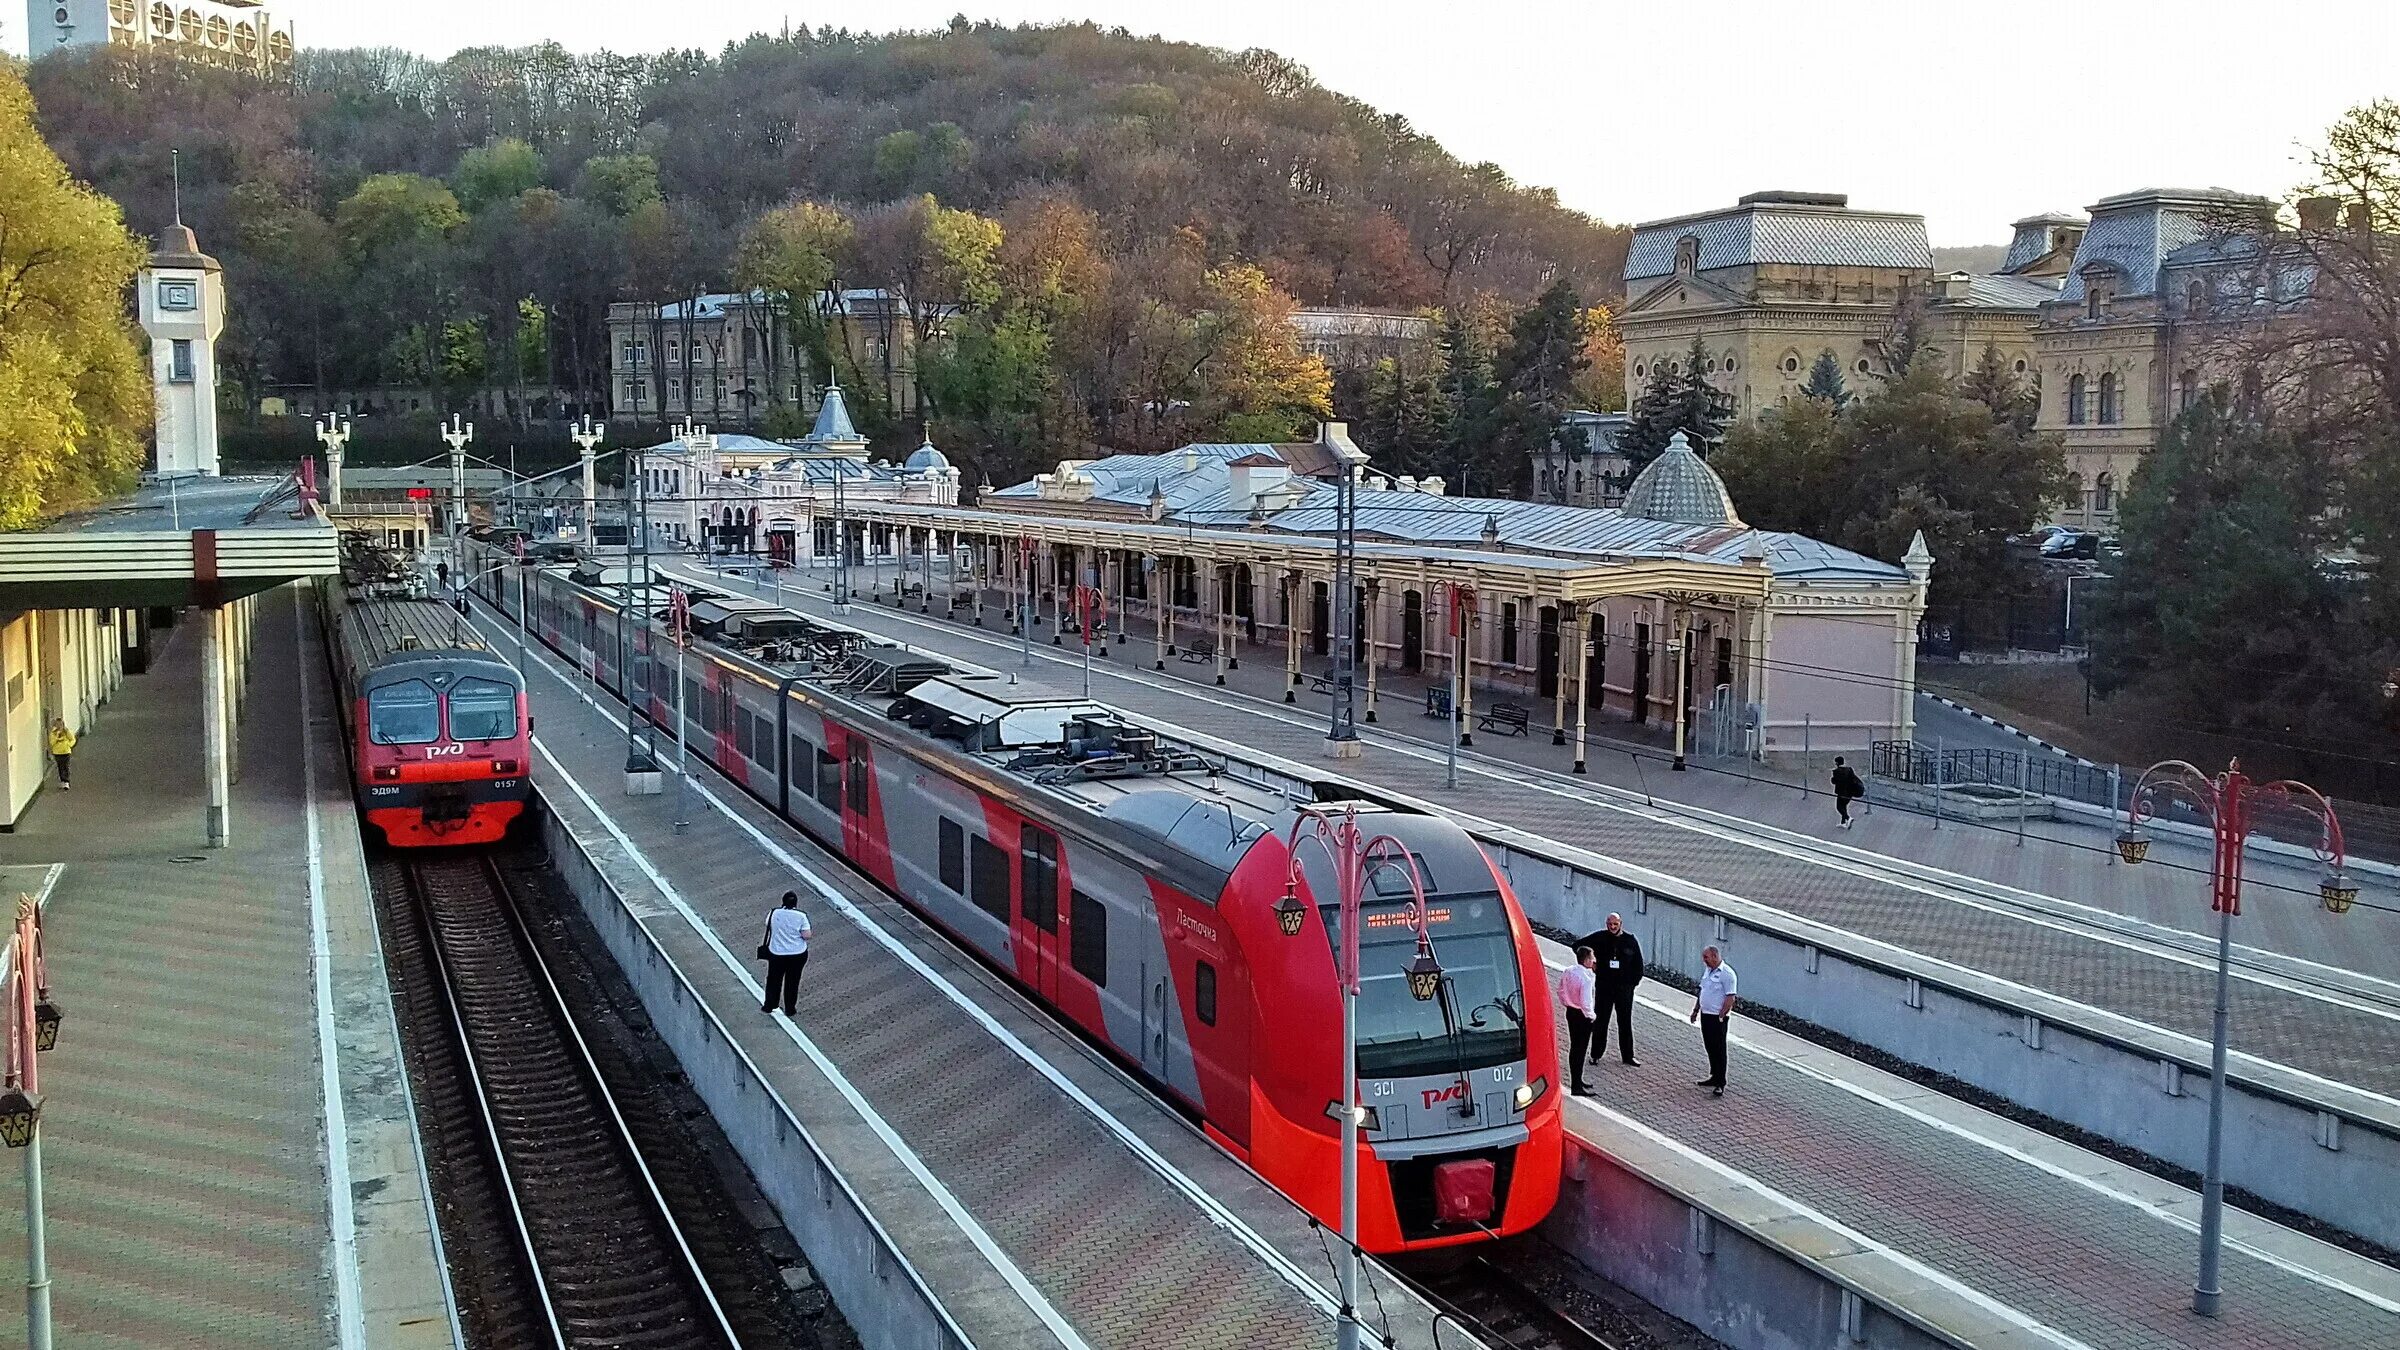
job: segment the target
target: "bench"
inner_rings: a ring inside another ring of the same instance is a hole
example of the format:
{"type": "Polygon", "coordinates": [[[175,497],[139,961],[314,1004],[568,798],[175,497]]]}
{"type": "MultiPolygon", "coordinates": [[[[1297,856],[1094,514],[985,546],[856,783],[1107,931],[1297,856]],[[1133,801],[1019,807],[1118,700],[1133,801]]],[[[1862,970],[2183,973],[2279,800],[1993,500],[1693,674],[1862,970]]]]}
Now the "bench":
{"type": "Polygon", "coordinates": [[[1334,693],[1337,688],[1337,677],[1334,671],[1329,669],[1313,673],[1310,678],[1310,688],[1312,693],[1334,693]]]}
{"type": "Polygon", "coordinates": [[[1433,686],[1426,689],[1424,716],[1434,718],[1449,718],[1452,714],[1451,696],[1447,687],[1433,686]]]}
{"type": "Polygon", "coordinates": [[[1202,638],[1196,641],[1188,642],[1178,648],[1177,654],[1180,661],[1197,664],[1211,662],[1215,659],[1216,649],[1212,639],[1202,638]]]}
{"type": "Polygon", "coordinates": [[[1484,714],[1478,725],[1478,730],[1497,730],[1507,734],[1528,736],[1531,710],[1524,705],[1508,701],[1500,701],[1493,704],[1484,714]]]}

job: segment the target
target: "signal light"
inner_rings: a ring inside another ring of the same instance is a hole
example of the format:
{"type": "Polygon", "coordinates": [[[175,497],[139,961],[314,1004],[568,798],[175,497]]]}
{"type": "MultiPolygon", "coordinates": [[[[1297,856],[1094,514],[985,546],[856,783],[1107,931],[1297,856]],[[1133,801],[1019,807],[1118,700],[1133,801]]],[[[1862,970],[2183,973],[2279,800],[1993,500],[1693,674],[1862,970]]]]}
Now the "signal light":
{"type": "Polygon", "coordinates": [[[515,774],[519,767],[518,761],[507,759],[496,759],[491,762],[494,773],[505,775],[515,774]]]}
{"type": "Polygon", "coordinates": [[[394,781],[400,778],[400,768],[396,765],[377,765],[372,768],[372,777],[377,780],[394,781]]]}

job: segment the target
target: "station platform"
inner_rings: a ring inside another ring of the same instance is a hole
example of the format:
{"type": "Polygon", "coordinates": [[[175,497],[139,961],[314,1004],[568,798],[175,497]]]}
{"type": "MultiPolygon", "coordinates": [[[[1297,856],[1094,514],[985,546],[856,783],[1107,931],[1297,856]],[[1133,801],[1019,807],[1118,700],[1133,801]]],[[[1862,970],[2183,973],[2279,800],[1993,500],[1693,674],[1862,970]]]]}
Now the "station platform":
{"type": "MultiPolygon", "coordinates": [[[[1585,776],[1570,775],[1573,748],[1552,746],[1544,705],[1528,737],[1481,734],[1461,757],[1458,789],[1445,787],[1444,722],[1421,715],[1424,682],[1382,672],[1379,723],[1358,728],[1367,751],[1341,772],[1492,822],[1755,900],[1787,913],[2034,989],[2205,1045],[2210,1033],[2214,970],[2205,843],[2160,834],[2143,868],[2119,864],[2105,828],[2052,823],[2002,831],[1869,806],[1853,831],[1837,831],[1830,797],[1789,784],[1702,771],[1671,773],[1648,745],[1591,738],[1585,776]]],[[[2339,917],[2318,907],[2315,865],[2253,851],[2236,943],[2271,969],[2237,969],[2236,1061],[2291,1070],[2400,1106],[2400,944],[2374,941],[2369,931],[2400,905],[2400,881],[2363,874],[2357,909],[2339,917]]],[[[1306,763],[1324,763],[1325,695],[1302,691],[1285,705],[1283,650],[1245,646],[1242,666],[1216,687],[1213,666],[1169,659],[1155,671],[1151,635],[1137,622],[1130,640],[1093,663],[1094,695],[1141,717],[1306,763]]],[[[1022,649],[1003,609],[988,605],[985,629],[948,620],[938,586],[931,612],[862,600],[840,617],[844,623],[997,670],[1018,670],[1022,649]]],[[[788,572],[780,587],[685,559],[653,562],[693,584],[777,596],[811,614],[830,615],[825,570],[788,572]]],[[[1077,641],[1055,646],[1045,617],[1032,640],[1033,677],[1062,688],[1078,688],[1083,662],[1077,641]]],[[[854,567],[852,584],[864,591],[871,578],[854,567]]]]}
{"type": "MultiPolygon", "coordinates": [[[[1957,1343],[2071,1347],[2400,1345],[2400,1271],[2237,1209],[2227,1209],[2224,1316],[2211,1322],[2187,1311],[2198,1249],[2196,1192],[1744,1018],[1735,1022],[1731,1091],[1719,1100],[1692,1085],[1707,1072],[1686,996],[1652,981],[1637,1012],[1640,1068],[1618,1065],[1614,1045],[1588,1075],[1597,1095],[1570,1108],[1572,1127],[1600,1153],[1688,1167],[1719,1190],[1745,1193],[1831,1259],[1870,1259],[1891,1275],[1893,1300],[1932,1323],[1957,1328],[1957,1343]]],[[[1968,899],[1898,851],[1878,867],[1852,859],[1877,845],[1863,830],[1854,848],[1809,850],[1799,822],[1742,832],[1713,819],[1733,801],[1678,811],[1663,793],[1720,791],[1657,783],[1661,808],[1594,784],[1540,779],[1546,742],[1476,755],[1455,792],[1443,789],[1441,751],[1401,729],[1361,728],[1372,746],[1341,770],[1451,807],[1746,894],[1902,945],[1932,946],[1958,960],[2204,1037],[2209,1000],[2204,969],[2146,944],[1968,899]]],[[[1306,763],[1322,761],[1322,723],[1262,692],[1186,677],[1121,659],[1095,663],[1094,694],[1139,714],[1306,763]]],[[[2386,1090],[2396,1084],[2391,1021],[2333,992],[2244,987],[2239,1046],[2386,1090]]],[[[1022,649],[1016,637],[859,602],[841,621],[997,669],[1016,669],[1022,649]]],[[[2058,849],[2044,866],[2097,872],[2078,900],[2089,906],[2096,886],[2152,886],[2057,843],[2030,839],[2023,850],[2058,849]]],[[[1036,678],[1071,689],[1080,678],[1081,650],[1035,641],[1036,678]]],[[[829,610],[817,588],[785,586],[783,599],[815,614],[829,610]]],[[[1934,833],[1921,821],[1890,813],[1877,824],[1890,836],[1934,833]]],[[[1386,702],[1387,721],[1416,722],[1415,706],[1386,702]]],[[[723,584],[701,568],[669,564],[698,584],[723,584]]],[[[1774,809],[1788,814],[1798,793],[1778,788],[1774,809]]],[[[1568,953],[1552,943],[1547,956],[1562,969],[1568,953]]],[[[1279,688],[1280,660],[1264,676],[1279,688]]]]}
{"type": "MultiPolygon", "coordinates": [[[[425,1350],[458,1345],[400,1063],[323,652],[296,586],[258,595],[228,847],[204,847],[199,620],[167,630],[150,670],[129,677],[86,729],[74,755],[72,791],[45,790],[0,847],[0,879],[11,892],[42,892],[52,993],[66,1014],[55,1049],[41,1058],[47,1232],[56,1344],[90,1350],[207,1346],[425,1350]]],[[[15,1151],[0,1159],[0,1271],[24,1271],[23,1176],[15,1151]]],[[[4,1300],[0,1346],[25,1344],[19,1294],[4,1300]]]]}
{"type": "MultiPolygon", "coordinates": [[[[650,933],[775,1094],[813,1136],[841,1153],[842,1171],[975,1346],[1158,1347],[1301,1350],[1335,1345],[1338,1300],[1329,1240],[1296,1208],[1079,1037],[1037,1011],[994,973],[796,830],[707,769],[678,784],[673,743],[661,744],[670,782],[659,796],[626,795],[624,710],[537,644],[523,658],[537,727],[535,779],[546,807],[650,933]],[[795,1020],[761,1015],[760,963],[748,959],[783,890],[798,890],[816,931],[795,1020]]],[[[1431,1350],[1433,1311],[1385,1273],[1370,1273],[1366,1313],[1401,1346],[1431,1350]]],[[[489,643],[519,659],[514,626],[479,612],[489,643]]],[[[1453,1324],[1441,1344],[1468,1344],[1453,1324]]]]}

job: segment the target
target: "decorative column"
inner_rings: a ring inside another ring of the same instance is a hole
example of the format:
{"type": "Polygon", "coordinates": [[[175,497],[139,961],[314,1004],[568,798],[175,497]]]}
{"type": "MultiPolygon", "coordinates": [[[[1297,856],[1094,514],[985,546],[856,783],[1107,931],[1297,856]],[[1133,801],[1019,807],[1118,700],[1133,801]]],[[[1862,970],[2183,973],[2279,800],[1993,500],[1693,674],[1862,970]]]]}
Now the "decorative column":
{"type": "Polygon", "coordinates": [[[1378,671],[1380,663],[1378,652],[1380,620],[1380,579],[1368,578],[1364,584],[1366,595],[1366,622],[1362,646],[1367,675],[1366,688],[1366,701],[1363,720],[1371,724],[1377,722],[1378,671]]]}
{"type": "Polygon", "coordinates": [[[1894,684],[1896,706],[1894,719],[1895,739],[1913,742],[1915,671],[1919,627],[1925,610],[1931,574],[1935,561],[1920,529],[1915,534],[1902,562],[1913,583],[1907,607],[1896,621],[1896,666],[1894,684]]]}
{"type": "Polygon", "coordinates": [[[1457,683],[1460,693],[1459,707],[1454,711],[1459,723],[1458,743],[1463,747],[1472,747],[1474,637],[1480,626],[1480,591],[1467,586],[1462,597],[1453,601],[1453,617],[1449,620],[1458,629],[1451,641],[1453,663],[1460,668],[1457,683]]]}
{"type": "Polygon", "coordinates": [[[587,413],[572,426],[569,437],[579,447],[581,474],[581,513],[582,539],[587,547],[596,544],[596,449],[605,436],[605,426],[587,413]]]}
{"type": "MultiPolygon", "coordinates": [[[[1586,772],[1587,727],[1591,696],[1590,684],[1594,661],[1598,654],[1596,645],[1590,635],[1590,618],[1580,620],[1574,634],[1575,640],[1572,644],[1562,643],[1562,648],[1569,647],[1578,654],[1576,685],[1575,748],[1573,772],[1580,775],[1586,772]]],[[[1605,669],[1599,671],[1602,695],[1605,696],[1605,669]]],[[[1602,606],[1597,617],[1605,624],[1606,609],[1602,606]]]]}
{"type": "Polygon", "coordinates": [[[1148,588],[1156,622],[1156,645],[1155,670],[1164,671],[1164,656],[1173,650],[1169,631],[1171,602],[1173,598],[1174,579],[1172,565],[1165,554],[1146,555],[1146,569],[1148,573],[1148,588]]]}
{"type": "MultiPolygon", "coordinates": [[[[1562,599],[1556,605],[1553,622],[1554,746],[1564,746],[1567,736],[1565,713],[1568,686],[1568,668],[1580,649],[1580,638],[1573,603],[1562,599]]],[[[1538,610],[1537,606],[1537,658],[1538,662],[1538,610]]]]}
{"type": "Polygon", "coordinates": [[[1284,700],[1287,704],[1296,702],[1296,690],[1300,683],[1300,670],[1298,609],[1299,601],[1298,595],[1299,575],[1296,571],[1285,570],[1281,577],[1281,590],[1284,600],[1283,616],[1286,633],[1286,669],[1287,679],[1284,700]]]}
{"type": "Polygon", "coordinates": [[[352,424],[349,415],[328,415],[317,420],[316,437],[325,447],[327,454],[326,506],[338,509],[343,503],[343,471],[346,446],[352,435],[352,424]]]}

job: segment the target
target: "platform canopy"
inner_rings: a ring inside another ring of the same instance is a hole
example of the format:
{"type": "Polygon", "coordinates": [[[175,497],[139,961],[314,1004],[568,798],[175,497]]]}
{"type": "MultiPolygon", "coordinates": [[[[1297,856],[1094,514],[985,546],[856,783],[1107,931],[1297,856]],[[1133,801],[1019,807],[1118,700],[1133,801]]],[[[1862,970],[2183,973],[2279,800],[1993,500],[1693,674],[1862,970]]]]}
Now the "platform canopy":
{"type": "Polygon", "coordinates": [[[0,534],[0,610],[218,605],[304,578],[339,573],[338,532],[314,502],[304,505],[291,477],[197,477],[147,484],[130,496],[66,515],[31,530],[0,534]]]}

